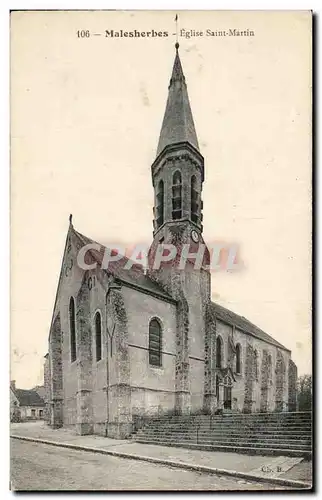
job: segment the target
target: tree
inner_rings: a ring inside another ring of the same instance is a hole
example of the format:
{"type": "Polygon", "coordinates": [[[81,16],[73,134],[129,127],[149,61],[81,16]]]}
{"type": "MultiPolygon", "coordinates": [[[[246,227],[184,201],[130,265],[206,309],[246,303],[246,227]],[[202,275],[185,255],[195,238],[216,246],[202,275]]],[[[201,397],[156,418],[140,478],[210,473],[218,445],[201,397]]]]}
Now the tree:
{"type": "Polygon", "coordinates": [[[298,405],[299,411],[312,411],[312,375],[305,374],[299,377],[298,382],[298,405]]]}

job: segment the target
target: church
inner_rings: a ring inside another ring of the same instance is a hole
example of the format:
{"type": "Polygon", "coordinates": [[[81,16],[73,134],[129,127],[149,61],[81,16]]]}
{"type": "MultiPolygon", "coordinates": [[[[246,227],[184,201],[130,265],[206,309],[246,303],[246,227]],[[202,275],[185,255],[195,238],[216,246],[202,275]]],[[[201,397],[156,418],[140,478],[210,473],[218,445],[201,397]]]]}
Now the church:
{"type": "Polygon", "coordinates": [[[76,230],[71,217],[68,230],[54,307],[44,368],[46,411],[47,423],[54,428],[63,427],[73,428],[77,434],[96,434],[117,438],[130,437],[136,418],[162,415],[211,414],[230,412],[274,412],[297,411],[297,369],[287,348],[245,318],[211,301],[211,275],[209,267],[209,250],[205,252],[201,265],[197,269],[191,257],[202,246],[207,249],[203,236],[203,206],[204,160],[199,146],[177,42],[165,111],[155,158],[151,168],[154,197],[153,239],[149,250],[147,270],[138,265],[130,265],[126,256],[104,268],[104,247],[76,230]],[[178,266],[178,257],[157,267],[152,264],[160,246],[182,249],[189,247],[189,258],[184,269],[178,266]],[[80,266],[78,256],[86,246],[86,266],[80,266]]]}

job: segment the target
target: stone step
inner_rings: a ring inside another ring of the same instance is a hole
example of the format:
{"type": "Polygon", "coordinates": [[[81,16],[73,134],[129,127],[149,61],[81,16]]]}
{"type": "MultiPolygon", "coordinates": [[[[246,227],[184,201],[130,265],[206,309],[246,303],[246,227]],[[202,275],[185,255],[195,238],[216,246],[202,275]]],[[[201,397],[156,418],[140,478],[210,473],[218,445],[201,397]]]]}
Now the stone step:
{"type": "Polygon", "coordinates": [[[296,444],[311,444],[311,438],[299,438],[295,436],[281,436],[277,438],[274,434],[264,436],[259,434],[255,436],[249,435],[251,436],[240,435],[236,436],[219,434],[218,435],[211,433],[206,434],[188,433],[178,433],[174,434],[168,433],[157,433],[146,431],[148,432],[137,433],[136,436],[139,437],[146,437],[160,439],[186,439],[213,440],[233,440],[238,441],[245,440],[257,442],[261,441],[264,442],[276,441],[281,442],[293,442],[296,444]]]}
{"type": "Polygon", "coordinates": [[[189,445],[192,444],[199,444],[207,446],[229,446],[237,448],[246,448],[267,449],[274,449],[287,451],[288,450],[306,451],[310,452],[312,447],[308,446],[294,446],[285,444],[273,443],[266,444],[258,443],[251,443],[247,441],[242,442],[237,444],[232,441],[185,441],[181,440],[175,441],[171,440],[167,441],[157,440],[159,439],[142,438],[152,441],[160,446],[168,446],[174,442],[178,442],[189,445]]]}
{"type": "MultiPolygon", "coordinates": [[[[216,445],[226,446],[245,447],[267,448],[276,449],[276,448],[285,450],[288,449],[303,450],[310,451],[312,446],[307,445],[303,445],[291,443],[282,443],[274,441],[269,443],[259,442],[254,443],[246,440],[236,442],[229,440],[220,440],[222,441],[208,440],[201,441],[193,440],[185,440],[178,438],[175,442],[187,443],[187,444],[191,443],[209,445],[207,446],[216,445]]],[[[175,441],[172,439],[166,439],[145,437],[141,439],[150,440],[161,444],[167,445],[175,441]]]]}
{"type": "Polygon", "coordinates": [[[304,420],[312,420],[312,413],[253,413],[251,414],[237,414],[215,415],[205,415],[173,416],[155,418],[152,420],[161,422],[164,421],[178,421],[182,422],[186,420],[187,421],[198,420],[232,420],[250,420],[254,419],[273,420],[279,420],[277,421],[286,420],[297,420],[295,421],[304,420]]]}
{"type": "Polygon", "coordinates": [[[300,450],[289,448],[290,449],[272,448],[262,448],[251,446],[247,447],[243,446],[226,446],[215,444],[217,445],[208,445],[193,443],[185,443],[173,441],[167,443],[167,444],[158,442],[154,440],[150,440],[141,438],[143,439],[138,439],[135,441],[144,444],[164,445],[167,446],[180,447],[188,449],[195,449],[207,451],[212,451],[233,452],[252,455],[256,455],[291,456],[298,457],[311,458],[311,450],[300,450]]]}
{"type": "Polygon", "coordinates": [[[312,426],[312,422],[308,421],[309,422],[279,422],[271,421],[267,422],[263,421],[242,422],[206,421],[193,421],[191,422],[181,422],[183,423],[175,422],[146,422],[141,424],[141,426],[147,425],[160,428],[167,427],[175,427],[173,428],[190,426],[199,427],[208,427],[229,428],[237,427],[244,428],[258,426],[271,428],[272,427],[288,428],[289,427],[293,428],[310,427],[312,426]]]}
{"type": "Polygon", "coordinates": [[[306,438],[302,436],[298,437],[293,435],[289,436],[277,436],[273,434],[269,435],[264,435],[260,434],[254,435],[245,435],[241,434],[239,435],[206,433],[200,434],[202,433],[177,433],[173,434],[165,432],[166,433],[160,433],[147,431],[145,432],[138,432],[135,436],[142,437],[153,437],[161,439],[196,439],[197,435],[199,440],[204,439],[220,440],[223,439],[225,440],[230,439],[237,440],[237,441],[245,439],[256,442],[257,441],[262,441],[266,442],[271,441],[285,442],[306,443],[311,443],[311,438],[310,436],[306,438]]]}
{"type": "Polygon", "coordinates": [[[150,424],[148,425],[163,426],[171,426],[202,425],[207,425],[205,426],[213,425],[234,426],[238,425],[243,426],[264,425],[271,426],[269,425],[287,426],[291,425],[292,426],[312,425],[312,422],[308,420],[309,421],[281,421],[283,422],[272,420],[267,421],[261,420],[243,420],[239,421],[215,420],[201,420],[181,421],[183,422],[175,421],[165,421],[161,422],[152,420],[153,421],[142,422],[143,425],[150,424]]]}
{"type": "Polygon", "coordinates": [[[295,456],[311,456],[311,431],[312,425],[310,413],[283,413],[275,414],[230,414],[219,416],[200,415],[196,416],[176,416],[159,418],[145,422],[133,437],[135,441],[171,446],[175,443],[188,448],[196,447],[206,450],[238,451],[238,453],[252,453],[295,456]]]}
{"type": "Polygon", "coordinates": [[[152,425],[156,427],[170,426],[177,427],[184,427],[189,425],[200,426],[223,426],[227,427],[230,426],[251,427],[256,425],[267,426],[277,426],[284,427],[293,426],[291,427],[311,426],[313,422],[300,422],[296,421],[292,422],[260,421],[243,421],[239,422],[217,421],[204,421],[178,422],[156,422],[152,421],[143,423],[143,425],[152,425]]]}
{"type": "Polygon", "coordinates": [[[289,426],[285,429],[280,426],[268,427],[270,426],[260,426],[244,427],[236,426],[232,427],[226,426],[215,426],[211,427],[207,426],[185,426],[187,427],[179,426],[174,427],[172,426],[145,426],[141,429],[146,429],[148,428],[153,430],[168,431],[175,432],[184,429],[196,431],[198,429],[205,432],[210,431],[216,430],[219,432],[231,432],[235,431],[240,432],[271,432],[271,433],[287,431],[295,434],[304,433],[311,433],[311,426],[289,426]]]}
{"type": "Polygon", "coordinates": [[[239,422],[217,421],[192,421],[190,422],[149,422],[142,423],[142,425],[148,425],[156,427],[184,427],[188,426],[219,427],[239,427],[244,428],[257,426],[268,427],[279,427],[283,428],[292,427],[311,427],[313,423],[309,421],[305,422],[293,421],[295,422],[287,422],[265,421],[243,421],[239,422]]]}
{"type": "Polygon", "coordinates": [[[274,432],[267,430],[249,429],[247,430],[229,429],[226,433],[221,430],[215,428],[211,429],[207,428],[208,429],[184,428],[172,430],[167,428],[163,429],[153,428],[149,427],[145,427],[138,430],[137,433],[143,433],[149,431],[158,433],[162,434],[169,433],[181,433],[186,434],[195,433],[198,431],[199,434],[203,434],[222,435],[228,434],[232,436],[257,435],[263,436],[267,435],[286,436],[295,436],[296,438],[300,437],[304,438],[313,436],[311,431],[304,431],[294,432],[291,430],[275,430],[274,432]]]}
{"type": "Polygon", "coordinates": [[[142,439],[146,440],[145,439],[157,442],[161,445],[167,445],[173,442],[179,442],[188,444],[190,443],[210,445],[233,446],[238,447],[245,446],[249,447],[270,448],[292,449],[303,450],[311,450],[313,446],[309,443],[297,443],[293,441],[278,441],[274,440],[268,441],[262,441],[240,440],[220,439],[207,439],[185,438],[178,436],[174,438],[163,439],[152,436],[140,436],[142,437],[135,438],[134,441],[138,441],[142,439]]]}
{"type": "Polygon", "coordinates": [[[194,425],[186,426],[152,426],[146,425],[140,429],[149,429],[163,432],[166,431],[176,432],[193,430],[194,431],[198,430],[204,432],[210,431],[225,432],[250,433],[254,432],[283,433],[311,433],[312,428],[308,426],[307,427],[301,426],[293,427],[289,426],[285,428],[280,426],[270,427],[264,426],[251,426],[247,427],[233,426],[222,427],[216,426],[192,426],[194,425]]]}

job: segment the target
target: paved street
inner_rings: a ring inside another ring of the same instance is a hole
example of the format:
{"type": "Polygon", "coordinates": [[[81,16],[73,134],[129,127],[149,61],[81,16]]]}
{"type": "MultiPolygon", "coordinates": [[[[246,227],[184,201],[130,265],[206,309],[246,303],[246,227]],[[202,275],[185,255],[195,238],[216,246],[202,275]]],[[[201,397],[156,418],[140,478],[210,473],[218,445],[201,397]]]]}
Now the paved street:
{"type": "Polygon", "coordinates": [[[92,453],[72,450],[41,444],[11,439],[11,476],[12,490],[120,490],[245,490],[286,489],[279,486],[274,486],[267,484],[250,482],[230,477],[210,475],[191,471],[181,470],[140,461],[119,458],[92,453]]]}

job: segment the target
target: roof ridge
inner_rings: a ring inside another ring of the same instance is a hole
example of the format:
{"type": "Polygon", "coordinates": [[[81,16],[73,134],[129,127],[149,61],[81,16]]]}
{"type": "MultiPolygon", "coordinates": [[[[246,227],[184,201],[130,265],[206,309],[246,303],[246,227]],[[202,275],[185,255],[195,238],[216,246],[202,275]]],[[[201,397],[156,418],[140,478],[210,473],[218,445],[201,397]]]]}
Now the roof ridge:
{"type": "MultiPolygon", "coordinates": [[[[74,229],[74,231],[79,237],[80,235],[82,239],[85,238],[88,240],[92,243],[99,245],[105,249],[108,249],[113,251],[113,248],[107,246],[82,234],[83,233],[80,233],[74,229]]],[[[131,263],[133,263],[131,267],[136,266],[142,268],[143,271],[143,265],[134,261],[125,255],[122,254],[122,257],[131,263]]]]}
{"type": "MultiPolygon", "coordinates": [[[[114,263],[116,269],[101,269],[106,272],[110,272],[115,278],[120,280],[129,286],[134,286],[144,292],[153,294],[167,300],[175,301],[171,295],[166,291],[145,272],[143,266],[124,255],[123,254],[120,260],[112,262],[114,263]],[[123,269],[118,265],[124,258],[128,262],[133,264],[129,269],[123,269]]],[[[99,245],[103,249],[112,249],[80,233],[73,228],[73,232],[83,245],[89,242],[99,245]]],[[[98,251],[88,249],[89,251],[95,261],[99,264],[101,263],[97,255],[98,251]]]]}
{"type": "Polygon", "coordinates": [[[19,402],[22,406],[34,406],[45,405],[45,403],[44,399],[40,396],[38,392],[33,389],[22,389],[16,388],[15,390],[14,388],[14,393],[17,398],[19,402]]]}
{"type": "MultiPolygon", "coordinates": [[[[247,324],[245,325],[236,324],[233,320],[230,321],[230,325],[232,323],[240,329],[244,331],[248,334],[253,336],[265,342],[270,343],[282,349],[290,352],[290,350],[262,329],[245,317],[211,300],[211,304],[217,308],[222,309],[227,312],[235,318],[242,320],[247,324]],[[261,338],[259,334],[263,334],[266,338],[261,338]]],[[[229,322],[229,318],[224,318],[227,322],[229,322]]]]}

